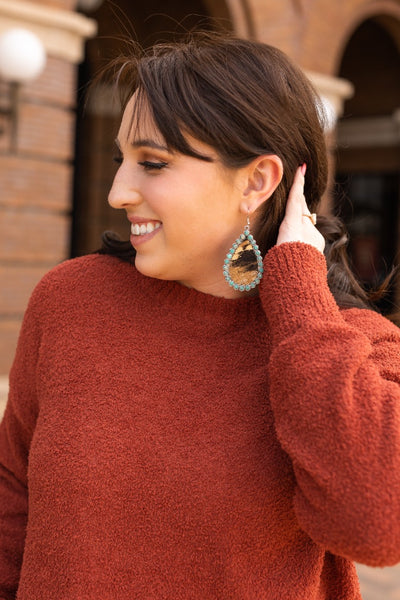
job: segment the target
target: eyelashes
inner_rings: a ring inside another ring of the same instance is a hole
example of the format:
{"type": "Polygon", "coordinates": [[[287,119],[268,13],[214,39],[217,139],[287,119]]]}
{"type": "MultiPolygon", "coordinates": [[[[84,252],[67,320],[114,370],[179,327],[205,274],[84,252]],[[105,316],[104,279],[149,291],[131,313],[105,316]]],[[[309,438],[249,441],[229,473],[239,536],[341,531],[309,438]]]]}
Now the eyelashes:
{"type": "MultiPolygon", "coordinates": [[[[150,170],[158,171],[162,169],[168,165],[168,163],[164,161],[141,161],[137,163],[147,171],[152,171],[150,170]]],[[[122,165],[123,159],[122,155],[118,155],[113,157],[113,161],[118,165],[122,165]]]]}
{"type": "Polygon", "coordinates": [[[163,161],[156,162],[148,161],[144,161],[137,163],[140,165],[146,170],[160,170],[167,166],[168,163],[167,163],[163,161]]]}

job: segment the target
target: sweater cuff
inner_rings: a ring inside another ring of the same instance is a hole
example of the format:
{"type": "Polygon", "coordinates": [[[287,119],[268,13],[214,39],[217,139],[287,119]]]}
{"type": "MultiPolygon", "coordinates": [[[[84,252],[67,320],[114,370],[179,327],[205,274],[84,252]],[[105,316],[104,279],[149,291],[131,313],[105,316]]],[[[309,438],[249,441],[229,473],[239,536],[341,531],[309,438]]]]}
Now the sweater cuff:
{"type": "Polygon", "coordinates": [[[274,342],[279,343],[285,338],[295,333],[299,328],[328,320],[336,320],[339,313],[339,309],[329,289],[327,281],[327,265],[324,255],[311,245],[301,242],[288,242],[272,248],[266,255],[264,261],[264,275],[260,285],[260,296],[271,330],[274,342]]]}

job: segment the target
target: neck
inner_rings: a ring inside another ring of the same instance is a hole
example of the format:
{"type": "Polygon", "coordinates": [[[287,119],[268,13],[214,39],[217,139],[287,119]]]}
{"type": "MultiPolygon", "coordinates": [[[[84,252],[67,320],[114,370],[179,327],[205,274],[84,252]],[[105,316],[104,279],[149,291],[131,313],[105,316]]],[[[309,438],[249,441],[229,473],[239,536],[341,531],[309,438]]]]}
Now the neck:
{"type": "Polygon", "coordinates": [[[186,281],[177,281],[183,286],[197,291],[203,293],[218,297],[229,299],[236,299],[254,296],[258,295],[258,291],[257,287],[247,292],[241,292],[228,285],[224,279],[223,281],[206,282],[194,285],[190,282],[186,281]]]}

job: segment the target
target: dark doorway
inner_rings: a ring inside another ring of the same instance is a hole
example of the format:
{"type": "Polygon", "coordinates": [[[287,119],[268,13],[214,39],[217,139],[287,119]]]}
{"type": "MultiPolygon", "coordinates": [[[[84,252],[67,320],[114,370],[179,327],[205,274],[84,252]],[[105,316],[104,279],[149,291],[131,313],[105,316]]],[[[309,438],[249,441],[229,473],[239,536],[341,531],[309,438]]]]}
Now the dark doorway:
{"type": "MultiPolygon", "coordinates": [[[[339,173],[337,179],[341,197],[345,198],[341,212],[349,230],[350,238],[349,250],[354,270],[359,279],[367,289],[376,289],[384,280],[388,273],[396,262],[398,250],[399,194],[400,182],[399,174],[389,173],[377,173],[365,172],[344,175],[339,173]]],[[[385,312],[391,312],[395,301],[393,286],[390,293],[380,302],[380,308],[385,312]]]]}
{"type": "MultiPolygon", "coordinates": [[[[343,116],[338,125],[338,138],[336,208],[344,219],[351,235],[349,250],[354,268],[361,281],[369,288],[377,287],[399,259],[400,139],[398,123],[400,102],[400,55],[394,39],[385,27],[386,20],[375,19],[364,22],[354,33],[348,43],[342,59],[339,75],[353,82],[355,95],[346,102],[343,116]]],[[[391,313],[400,298],[400,291],[395,284],[380,308],[391,313]]]]}

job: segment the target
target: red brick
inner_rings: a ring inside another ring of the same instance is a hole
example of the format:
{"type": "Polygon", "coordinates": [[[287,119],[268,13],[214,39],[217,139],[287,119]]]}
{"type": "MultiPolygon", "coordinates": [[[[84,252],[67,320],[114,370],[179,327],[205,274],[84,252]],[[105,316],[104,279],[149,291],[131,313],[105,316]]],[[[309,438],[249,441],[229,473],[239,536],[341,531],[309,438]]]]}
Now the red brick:
{"type": "Polygon", "coordinates": [[[15,353],[21,323],[21,319],[12,319],[5,321],[0,321],[0,374],[7,374],[11,366],[15,353]]]}
{"type": "Polygon", "coordinates": [[[1,158],[0,164],[1,174],[1,184],[2,192],[0,196],[0,206],[19,207],[27,206],[44,208],[52,210],[68,210],[70,206],[70,193],[72,170],[71,166],[64,163],[57,163],[24,158],[17,156],[8,155],[1,158]]]}
{"type": "Polygon", "coordinates": [[[73,112],[61,109],[43,105],[23,104],[20,107],[18,137],[18,152],[22,154],[26,153],[35,156],[42,156],[65,161],[71,159],[73,154],[74,124],[75,118],[73,112]]]}
{"type": "Polygon", "coordinates": [[[2,224],[2,234],[0,238],[0,256],[3,264],[7,262],[17,262],[29,264],[39,263],[54,264],[66,257],[68,253],[70,224],[68,217],[58,214],[51,214],[39,211],[15,210],[4,208],[0,210],[0,220],[2,224]]]}
{"type": "Polygon", "coordinates": [[[76,66],[59,59],[49,56],[47,60],[45,69],[37,79],[22,87],[21,94],[23,99],[40,99],[41,102],[50,103],[65,107],[74,107],[76,103],[76,66]]]}
{"type": "Polygon", "coordinates": [[[34,287],[46,272],[50,270],[51,265],[45,266],[5,266],[0,264],[0,281],[2,282],[0,290],[0,315],[3,321],[4,317],[13,318],[21,318],[26,308],[30,296],[34,287]]]}

